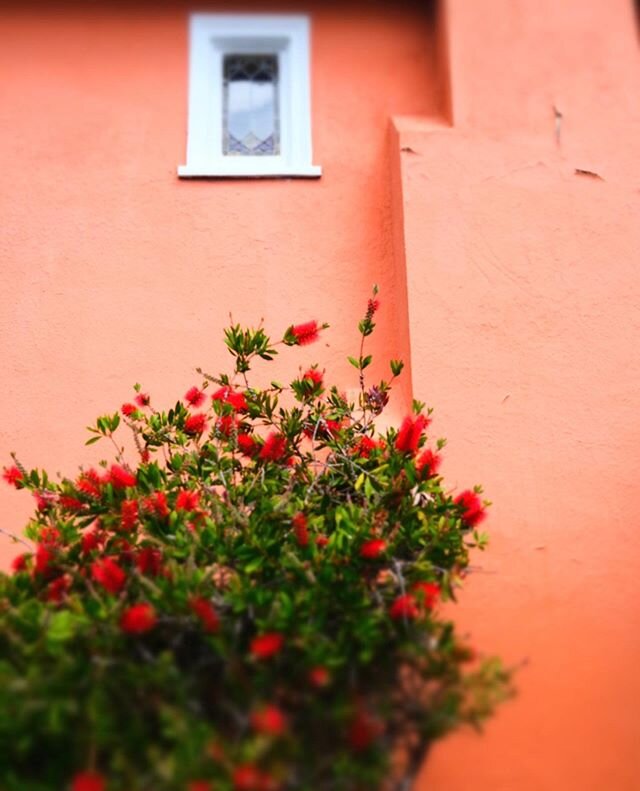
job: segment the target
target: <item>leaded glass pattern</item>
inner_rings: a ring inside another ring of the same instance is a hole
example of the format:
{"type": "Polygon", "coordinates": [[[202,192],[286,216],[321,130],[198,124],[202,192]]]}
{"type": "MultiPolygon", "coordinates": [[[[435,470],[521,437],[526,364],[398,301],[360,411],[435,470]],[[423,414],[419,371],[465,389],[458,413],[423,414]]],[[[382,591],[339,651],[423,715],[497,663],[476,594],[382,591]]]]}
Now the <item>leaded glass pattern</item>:
{"type": "Polygon", "coordinates": [[[273,54],[229,54],[224,56],[223,67],[224,88],[223,95],[223,155],[257,156],[280,154],[280,132],[278,90],[278,57],[273,54]]]}

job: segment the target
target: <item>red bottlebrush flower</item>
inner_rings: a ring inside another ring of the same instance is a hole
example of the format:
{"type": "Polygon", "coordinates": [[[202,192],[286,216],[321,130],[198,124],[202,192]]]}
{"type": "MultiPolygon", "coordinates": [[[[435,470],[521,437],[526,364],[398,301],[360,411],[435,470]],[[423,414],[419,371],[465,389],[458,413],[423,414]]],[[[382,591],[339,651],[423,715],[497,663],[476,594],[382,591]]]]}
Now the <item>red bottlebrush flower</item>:
{"type": "Polygon", "coordinates": [[[140,452],[142,462],[145,463],[149,462],[149,461],[151,457],[150,451],[146,448],[140,452]]]}
{"type": "Polygon", "coordinates": [[[58,577],[50,583],[47,589],[46,597],[48,601],[59,603],[63,600],[71,585],[71,578],[67,575],[63,575],[58,577]]]}
{"type": "Polygon", "coordinates": [[[197,510],[199,506],[199,500],[200,496],[198,492],[187,490],[180,490],[177,496],[175,506],[176,510],[192,512],[197,510]]]}
{"type": "Polygon", "coordinates": [[[379,309],[380,303],[379,299],[369,299],[367,306],[367,314],[370,318],[379,309]]]}
{"type": "Polygon", "coordinates": [[[193,597],[189,603],[191,608],[201,622],[205,630],[210,633],[214,633],[218,631],[220,623],[219,618],[211,602],[203,597],[193,597]]]}
{"type": "Polygon", "coordinates": [[[152,605],[145,603],[139,603],[128,608],[121,616],[120,624],[123,631],[129,634],[142,634],[151,630],[155,625],[157,621],[157,615],[152,605]]]}
{"type": "Polygon", "coordinates": [[[82,535],[81,543],[82,553],[87,554],[100,546],[103,540],[103,537],[99,531],[93,530],[82,535]]]}
{"type": "Polygon", "coordinates": [[[12,572],[16,573],[27,570],[27,560],[29,557],[29,553],[24,553],[17,556],[12,560],[11,564],[12,572]]]}
{"type": "Polygon", "coordinates": [[[184,428],[185,433],[192,435],[197,435],[202,434],[206,427],[207,423],[206,415],[202,413],[199,413],[194,415],[190,415],[185,419],[184,428]]]}
{"type": "Polygon", "coordinates": [[[259,454],[261,449],[259,444],[252,435],[244,434],[239,434],[237,437],[237,443],[239,451],[244,455],[249,457],[253,457],[259,454]]]}
{"type": "Polygon", "coordinates": [[[36,549],[34,570],[36,574],[45,575],[49,573],[52,559],[53,559],[53,554],[47,547],[39,543],[36,549]]]}
{"type": "Polygon", "coordinates": [[[416,469],[421,476],[425,478],[432,477],[436,474],[440,466],[442,460],[441,457],[430,449],[426,449],[418,458],[416,461],[416,469]]]}
{"type": "Polygon", "coordinates": [[[83,503],[78,499],[68,495],[62,494],[58,496],[58,502],[61,508],[67,511],[76,512],[82,509],[83,503]]]}
{"type": "Polygon", "coordinates": [[[110,469],[107,480],[111,483],[114,488],[121,489],[135,486],[137,481],[136,476],[118,464],[113,464],[110,469]]]}
{"type": "Polygon", "coordinates": [[[126,403],[121,406],[121,413],[126,417],[132,417],[137,413],[138,409],[136,405],[130,403],[126,403]]]}
{"type": "Polygon", "coordinates": [[[381,721],[366,711],[359,710],[355,715],[350,724],[347,736],[348,742],[350,746],[354,751],[359,752],[366,750],[372,745],[381,734],[383,729],[381,721]]]}
{"type": "Polygon", "coordinates": [[[395,443],[395,448],[401,452],[415,453],[418,448],[420,439],[424,430],[429,424],[429,419],[423,415],[418,415],[414,420],[410,415],[405,418],[397,435],[395,443]]]}
{"type": "Polygon", "coordinates": [[[285,334],[285,338],[292,345],[306,345],[313,342],[319,338],[319,328],[316,320],[297,325],[292,325],[285,334]]]}
{"type": "Polygon", "coordinates": [[[185,401],[191,406],[197,408],[204,402],[205,396],[204,392],[199,389],[195,386],[192,386],[187,392],[184,397],[185,401]]]}
{"type": "Polygon", "coordinates": [[[303,374],[303,379],[308,381],[316,388],[320,388],[323,384],[323,378],[322,373],[315,368],[310,368],[303,374]]]}
{"type": "Polygon", "coordinates": [[[272,736],[278,736],[285,732],[287,728],[287,720],[283,712],[277,707],[273,705],[267,705],[251,713],[250,719],[251,725],[257,732],[272,736]]]}
{"type": "Polygon", "coordinates": [[[362,436],[354,447],[354,452],[361,457],[368,458],[372,452],[380,447],[380,443],[367,436],[362,436]]]}
{"type": "Polygon", "coordinates": [[[135,556],[136,567],[141,574],[147,574],[151,576],[155,576],[159,575],[162,569],[162,553],[159,549],[149,546],[145,546],[139,550],[135,556]]]}
{"type": "Polygon", "coordinates": [[[246,764],[237,767],[233,773],[233,779],[234,791],[260,791],[263,783],[263,775],[258,768],[251,764],[246,764]]]}
{"type": "Polygon", "coordinates": [[[19,488],[19,484],[23,482],[23,475],[19,468],[15,465],[8,468],[3,468],[3,478],[9,485],[13,485],[15,488],[19,488]]]}
{"type": "Polygon", "coordinates": [[[387,542],[382,539],[372,539],[367,541],[361,546],[360,553],[361,557],[368,559],[376,559],[387,550],[387,542]]]}
{"type": "Polygon", "coordinates": [[[283,458],[286,453],[286,438],[281,434],[277,432],[271,432],[267,437],[263,446],[260,452],[260,458],[269,461],[277,461],[283,458]]]}
{"type": "Polygon", "coordinates": [[[293,517],[292,522],[296,539],[299,546],[304,547],[308,546],[309,540],[309,535],[307,519],[305,515],[301,511],[293,517]]]}
{"type": "Polygon", "coordinates": [[[159,517],[167,517],[170,512],[168,506],[166,494],[162,491],[156,491],[156,492],[146,497],[143,502],[145,508],[159,517]]]}
{"type": "Polygon", "coordinates": [[[247,410],[247,404],[246,399],[243,393],[239,393],[235,391],[229,386],[223,386],[211,395],[212,401],[230,405],[232,409],[238,412],[243,412],[247,410]]]}
{"type": "Polygon", "coordinates": [[[441,589],[437,583],[421,581],[414,584],[411,589],[416,594],[418,599],[426,609],[432,609],[440,597],[441,589]]]}
{"type": "Polygon", "coordinates": [[[71,787],[71,791],[105,791],[106,786],[104,778],[100,775],[94,772],[83,772],[79,774],[76,774],[72,781],[71,787]]]}
{"type": "Polygon", "coordinates": [[[329,540],[326,536],[322,535],[318,535],[320,536],[317,536],[315,541],[316,545],[320,548],[323,548],[328,544],[329,540]]]}
{"type": "Polygon", "coordinates": [[[135,527],[139,512],[137,500],[124,500],[121,505],[121,511],[120,524],[122,530],[129,531],[135,527]]]}
{"type": "Polygon", "coordinates": [[[235,432],[237,435],[240,424],[240,422],[234,415],[222,415],[216,422],[216,429],[221,435],[228,438],[235,432]]]}
{"type": "Polygon", "coordinates": [[[39,534],[39,539],[42,544],[48,546],[56,546],[60,542],[61,536],[60,530],[57,528],[49,526],[43,526],[39,534]]]}
{"type": "Polygon", "coordinates": [[[80,492],[90,497],[95,498],[100,497],[101,491],[101,479],[98,473],[95,470],[91,469],[81,474],[75,485],[80,492]]]}
{"type": "Polygon", "coordinates": [[[477,526],[480,522],[484,520],[486,516],[486,512],[480,498],[477,493],[471,490],[465,490],[454,499],[454,503],[463,509],[462,511],[461,518],[466,527],[472,528],[477,526]]]}
{"type": "Polygon", "coordinates": [[[38,511],[43,512],[47,511],[56,500],[56,496],[53,492],[43,491],[41,492],[33,492],[33,495],[36,501],[36,507],[38,511]]]}
{"type": "Polygon", "coordinates": [[[401,619],[412,620],[418,618],[420,614],[416,598],[411,594],[406,594],[398,596],[392,604],[389,610],[390,617],[397,620],[401,619]]]}
{"type": "Polygon", "coordinates": [[[110,593],[115,595],[121,591],[125,584],[127,579],[125,571],[111,558],[107,557],[95,561],[91,567],[92,576],[94,580],[110,593]]]}
{"type": "Polygon", "coordinates": [[[324,688],[330,683],[331,677],[327,668],[323,666],[316,666],[309,671],[308,678],[312,685],[318,688],[324,688]]]}
{"type": "Polygon", "coordinates": [[[250,647],[250,653],[257,659],[264,660],[272,657],[279,653],[283,646],[284,642],[284,638],[282,634],[275,632],[271,632],[256,636],[251,642],[250,647]]]}
{"type": "Polygon", "coordinates": [[[137,404],[142,407],[148,406],[150,402],[150,395],[147,393],[139,393],[134,399],[137,404]]]}

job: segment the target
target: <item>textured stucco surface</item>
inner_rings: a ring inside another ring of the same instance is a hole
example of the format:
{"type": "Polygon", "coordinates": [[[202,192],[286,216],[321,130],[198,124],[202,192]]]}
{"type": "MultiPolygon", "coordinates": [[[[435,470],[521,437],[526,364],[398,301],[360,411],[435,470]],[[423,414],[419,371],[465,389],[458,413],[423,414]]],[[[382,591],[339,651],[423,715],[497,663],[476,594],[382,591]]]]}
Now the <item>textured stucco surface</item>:
{"type": "MultiPolygon", "coordinates": [[[[83,446],[86,425],[98,414],[118,408],[139,380],[159,404],[174,403],[194,381],[195,366],[216,372],[226,363],[221,340],[230,311],[237,322],[257,323],[261,317],[278,338],[289,324],[316,318],[333,326],[313,348],[287,354],[282,366],[265,369],[270,377],[294,377],[299,366],[318,361],[343,387],[357,386],[345,355],[357,353],[357,325],[374,282],[380,285],[384,307],[372,350],[380,361],[407,355],[406,336],[394,329],[406,325],[404,303],[397,303],[390,219],[388,120],[393,113],[434,114],[438,105],[432,25],[422,11],[382,4],[308,5],[312,15],[312,84],[314,160],[325,169],[321,180],[179,181],[175,169],[185,158],[187,83],[187,3],[28,4],[1,8],[0,71],[12,75],[0,88],[1,168],[5,182],[1,197],[0,344],[4,383],[0,393],[0,452],[17,451],[26,464],[69,473],[95,455],[83,446]]],[[[18,529],[32,504],[1,486],[0,503],[5,528],[18,529]]],[[[409,396],[407,385],[397,393],[398,409],[403,412],[409,396]]],[[[273,4],[253,3],[250,10],[274,10],[273,4]]],[[[297,4],[278,4],[277,10],[301,11],[297,4]]],[[[0,535],[6,558],[14,551],[0,535]]]]}
{"type": "Polygon", "coordinates": [[[402,203],[413,384],[437,408],[435,429],[450,439],[444,473],[452,485],[480,481],[492,502],[490,551],[479,558],[456,613],[483,648],[493,648],[513,663],[526,662],[518,677],[519,696],[490,724],[483,738],[461,733],[435,747],[424,773],[420,791],[599,791],[640,789],[638,761],[640,682],[637,666],[640,653],[640,486],[640,358],[640,279],[638,275],[640,172],[639,51],[631,2],[453,2],[448,5],[453,128],[413,119],[396,119],[399,171],[393,192],[402,203]],[[553,104],[562,114],[558,140],[553,104]]]}

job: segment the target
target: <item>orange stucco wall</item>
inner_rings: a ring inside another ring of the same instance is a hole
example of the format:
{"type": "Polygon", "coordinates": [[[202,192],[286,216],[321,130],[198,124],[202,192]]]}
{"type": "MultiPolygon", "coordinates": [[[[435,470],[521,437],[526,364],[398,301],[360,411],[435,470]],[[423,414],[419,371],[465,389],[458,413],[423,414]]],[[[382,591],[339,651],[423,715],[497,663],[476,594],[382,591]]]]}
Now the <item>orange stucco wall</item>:
{"type": "MultiPolygon", "coordinates": [[[[264,320],[277,333],[290,323],[316,317],[333,324],[323,343],[291,354],[278,372],[281,377],[316,358],[347,387],[355,324],[373,281],[382,287],[381,332],[372,349],[382,360],[401,355],[411,364],[392,411],[402,414],[412,393],[436,407],[436,430],[450,439],[444,473],[452,485],[481,481],[493,502],[490,551],[479,558],[456,614],[481,647],[500,653],[511,663],[528,662],[518,676],[519,698],[505,706],[483,736],[457,734],[433,749],[419,791],[634,791],[640,787],[640,770],[632,748],[640,741],[638,676],[640,579],[638,414],[640,383],[637,255],[640,61],[632,3],[625,0],[447,0],[433,15],[417,4],[279,5],[313,14],[313,159],[325,169],[320,181],[178,181],[174,171],[184,159],[187,84],[186,3],[24,5],[1,10],[0,72],[12,74],[0,87],[2,262],[0,269],[0,355],[4,373],[0,399],[0,451],[17,450],[25,463],[69,473],[94,455],[83,447],[85,424],[128,398],[128,385],[140,380],[160,403],[176,397],[192,384],[194,365],[222,366],[219,339],[229,311],[240,321],[264,320]]],[[[18,530],[31,504],[4,486],[0,498],[3,528],[18,530]]],[[[15,550],[3,540],[5,562],[15,550]]]]}

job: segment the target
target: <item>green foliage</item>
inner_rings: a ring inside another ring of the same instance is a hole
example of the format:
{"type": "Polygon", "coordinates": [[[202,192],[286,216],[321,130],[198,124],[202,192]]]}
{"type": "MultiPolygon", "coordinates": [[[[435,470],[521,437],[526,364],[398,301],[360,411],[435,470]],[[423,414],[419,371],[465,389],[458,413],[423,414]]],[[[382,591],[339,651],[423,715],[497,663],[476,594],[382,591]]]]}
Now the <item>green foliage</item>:
{"type": "MultiPolygon", "coordinates": [[[[365,389],[364,377],[371,355],[349,358],[361,377],[362,398],[354,407],[312,367],[286,386],[274,381],[267,390],[252,388],[245,377],[257,359],[268,361],[277,354],[276,346],[309,343],[321,328],[313,322],[289,328],[276,344],[263,331],[230,326],[224,340],[234,360],[234,375],[207,375],[168,411],[154,409],[136,384],[136,404],[96,420],[88,444],[123,430],[132,431],[139,459],[133,464],[118,451],[115,460],[56,483],[43,473],[14,467],[4,473],[7,480],[34,493],[38,507],[25,532],[35,546],[17,560],[13,575],[0,575],[0,774],[5,791],[59,791],[91,771],[112,791],[176,791],[199,779],[212,791],[346,791],[375,788],[413,776],[431,741],[463,723],[479,725],[509,691],[509,676],[496,659],[481,660],[441,612],[441,601],[452,600],[469,561],[468,548],[487,543],[476,527],[485,510],[475,490],[452,497],[437,472],[442,441],[430,443],[423,403],[416,402],[400,428],[377,434],[374,421],[387,403],[390,383],[365,389]]],[[[371,300],[360,326],[362,341],[373,331],[377,300],[371,300]]],[[[402,362],[390,362],[393,378],[401,374],[402,362]]]]}

